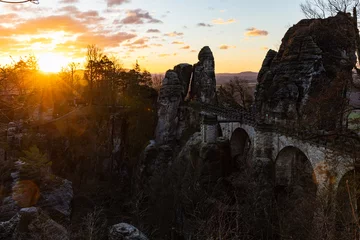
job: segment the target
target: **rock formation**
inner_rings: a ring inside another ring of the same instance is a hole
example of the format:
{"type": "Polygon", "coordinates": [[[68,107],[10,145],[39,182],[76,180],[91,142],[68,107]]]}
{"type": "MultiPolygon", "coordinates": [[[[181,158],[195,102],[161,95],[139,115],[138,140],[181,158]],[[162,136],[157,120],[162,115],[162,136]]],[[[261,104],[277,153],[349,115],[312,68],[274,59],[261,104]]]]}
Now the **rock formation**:
{"type": "Polygon", "coordinates": [[[73,192],[72,183],[69,181],[48,173],[46,178],[37,177],[36,179],[30,177],[32,174],[27,174],[23,167],[24,163],[18,160],[15,165],[17,171],[11,173],[12,181],[12,192],[11,196],[5,197],[0,205],[0,239],[68,239],[68,234],[66,228],[70,223],[70,217],[72,209],[71,204],[73,197],[73,192]],[[4,235],[9,236],[14,236],[8,238],[4,235]]]}
{"type": "Polygon", "coordinates": [[[24,208],[20,210],[18,214],[8,221],[4,222],[0,222],[0,239],[25,240],[49,239],[58,240],[65,240],[69,239],[69,235],[66,229],[62,226],[51,219],[45,212],[40,209],[33,207],[29,208],[24,208]]]}
{"type": "Polygon", "coordinates": [[[214,57],[209,47],[206,46],[201,49],[198,56],[199,62],[193,66],[187,63],[183,63],[175,66],[173,70],[168,70],[163,80],[158,99],[158,122],[155,135],[156,145],[159,146],[169,144],[173,144],[184,138],[184,134],[189,138],[196,128],[198,128],[199,121],[199,114],[194,112],[185,106],[186,98],[190,86],[190,99],[202,102],[203,103],[216,103],[216,82],[214,68],[214,57]]]}
{"type": "Polygon", "coordinates": [[[213,104],[216,103],[216,88],[215,67],[214,58],[212,52],[208,46],[204,46],[200,51],[198,57],[199,62],[194,65],[194,67],[191,85],[191,92],[190,94],[192,98],[203,103],[213,104]]]}
{"type": "Polygon", "coordinates": [[[158,123],[156,129],[156,143],[159,145],[165,144],[173,142],[176,138],[176,130],[178,123],[178,109],[182,100],[183,85],[180,81],[178,76],[176,72],[172,70],[168,70],[163,80],[158,99],[158,123]]]}
{"type": "Polygon", "coordinates": [[[183,101],[186,96],[187,96],[189,89],[191,77],[193,69],[192,65],[186,63],[182,63],[182,64],[177,65],[174,67],[174,71],[176,72],[181,83],[183,87],[182,95],[183,97],[183,101]]]}
{"type": "Polygon", "coordinates": [[[148,240],[148,239],[143,233],[133,226],[129,224],[125,223],[118,223],[120,224],[113,225],[109,230],[109,240],[148,240]]]}
{"type": "Polygon", "coordinates": [[[327,111],[333,115],[338,113],[340,106],[336,106],[341,100],[341,92],[349,79],[351,79],[352,69],[356,62],[355,49],[355,35],[352,19],[346,14],[340,12],[337,16],[324,19],[309,19],[303,20],[289,29],[282,40],[282,43],[278,52],[270,50],[266,56],[258,76],[258,83],[256,93],[256,104],[257,112],[261,114],[261,118],[274,117],[280,119],[297,120],[299,121],[308,119],[318,113],[322,108],[315,105],[325,98],[332,98],[335,106],[330,106],[327,111]],[[334,89],[338,86],[338,90],[334,89]],[[330,89],[334,90],[332,93],[330,89]]]}

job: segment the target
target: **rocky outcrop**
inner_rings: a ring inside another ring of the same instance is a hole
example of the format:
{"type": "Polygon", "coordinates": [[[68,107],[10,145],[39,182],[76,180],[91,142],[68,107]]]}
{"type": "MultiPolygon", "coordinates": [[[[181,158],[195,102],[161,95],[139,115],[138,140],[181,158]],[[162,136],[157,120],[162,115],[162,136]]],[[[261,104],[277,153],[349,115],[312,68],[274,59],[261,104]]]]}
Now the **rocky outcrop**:
{"type": "Polygon", "coordinates": [[[129,224],[125,223],[118,223],[120,224],[113,225],[109,230],[109,240],[148,240],[148,239],[143,233],[133,226],[129,224]]]}
{"type": "Polygon", "coordinates": [[[216,103],[216,88],[215,67],[214,58],[212,52],[208,46],[204,46],[200,51],[198,57],[199,62],[194,65],[192,78],[191,87],[190,97],[194,99],[203,103],[213,104],[216,103]]]}
{"type": "Polygon", "coordinates": [[[303,20],[289,29],[282,40],[282,43],[278,52],[270,50],[266,56],[258,76],[258,83],[256,91],[256,105],[257,111],[263,119],[273,117],[280,119],[314,122],[308,119],[318,114],[321,109],[322,99],[330,99],[335,103],[327,107],[327,114],[336,115],[341,107],[338,105],[342,96],[341,92],[349,79],[351,79],[352,69],[356,62],[355,49],[355,34],[352,20],[347,14],[339,13],[337,16],[324,19],[309,19],[303,20]]]}
{"type": "Polygon", "coordinates": [[[186,138],[190,137],[194,130],[199,128],[199,114],[195,112],[184,104],[187,100],[186,97],[189,91],[190,84],[191,87],[189,95],[189,99],[199,101],[203,103],[216,103],[216,83],[214,67],[214,57],[209,47],[206,46],[201,49],[198,56],[199,62],[193,66],[187,63],[183,63],[175,66],[173,70],[168,70],[163,80],[158,99],[158,123],[156,129],[155,137],[156,145],[159,146],[169,144],[173,144],[186,138]]]}
{"type": "Polygon", "coordinates": [[[178,111],[180,104],[182,100],[183,86],[176,72],[172,70],[168,70],[163,80],[158,99],[158,123],[156,129],[156,144],[160,145],[172,143],[176,140],[176,134],[178,122],[178,111]]]}
{"type": "Polygon", "coordinates": [[[0,239],[25,240],[49,239],[58,240],[65,240],[69,239],[69,235],[66,229],[62,226],[51,219],[45,212],[40,209],[33,207],[29,208],[24,208],[20,210],[18,214],[8,221],[0,223],[0,239]]]}
{"type": "Polygon", "coordinates": [[[17,171],[11,174],[13,181],[12,196],[4,199],[1,207],[0,208],[0,215],[6,214],[7,219],[0,218],[2,220],[7,220],[11,217],[15,215],[20,208],[31,207],[38,207],[47,212],[52,219],[61,224],[66,225],[70,223],[71,207],[71,202],[73,198],[73,193],[72,182],[54,175],[49,172],[46,176],[38,179],[33,179],[23,168],[24,163],[18,160],[15,165],[17,166],[17,171]]]}
{"type": "Polygon", "coordinates": [[[174,71],[176,72],[181,83],[183,87],[182,93],[183,99],[187,96],[189,90],[190,82],[192,74],[193,69],[192,65],[186,63],[182,63],[182,64],[177,65],[174,67],[174,71]]]}
{"type": "Polygon", "coordinates": [[[17,214],[21,207],[19,207],[11,196],[7,196],[9,197],[4,198],[1,205],[0,206],[0,222],[9,220],[10,219],[17,214]]]}
{"type": "Polygon", "coordinates": [[[39,207],[48,213],[51,218],[62,225],[66,225],[70,223],[70,217],[72,209],[71,204],[73,197],[73,192],[72,183],[65,179],[57,178],[58,183],[49,184],[44,190],[40,192],[40,198],[38,202],[35,206],[39,207]]]}
{"type": "MultiPolygon", "coordinates": [[[[173,227],[173,219],[169,217],[174,209],[170,210],[164,205],[169,201],[178,201],[174,194],[174,185],[179,184],[176,188],[181,188],[186,185],[183,191],[188,191],[199,182],[211,190],[213,185],[225,172],[221,162],[223,153],[218,149],[218,145],[209,145],[199,148],[202,141],[200,130],[201,116],[200,111],[191,105],[193,101],[210,104],[216,103],[216,82],[214,70],[214,57],[209,47],[203,47],[198,55],[199,61],[193,66],[189,64],[180,64],[174,67],[174,70],[168,70],[162,83],[158,100],[158,122],[155,134],[155,141],[152,140],[143,152],[141,174],[142,178],[141,183],[144,187],[145,194],[149,196],[147,206],[150,216],[156,215],[156,219],[149,220],[162,232],[172,231],[171,235],[177,234],[173,227]],[[194,176],[195,182],[187,182],[188,177],[194,176]],[[185,165],[184,172],[176,171],[185,165]],[[184,179],[177,179],[175,175],[181,175],[184,179]]],[[[112,232],[119,232],[118,228],[114,228],[112,232]]],[[[177,207],[172,203],[170,208],[177,207]]]]}

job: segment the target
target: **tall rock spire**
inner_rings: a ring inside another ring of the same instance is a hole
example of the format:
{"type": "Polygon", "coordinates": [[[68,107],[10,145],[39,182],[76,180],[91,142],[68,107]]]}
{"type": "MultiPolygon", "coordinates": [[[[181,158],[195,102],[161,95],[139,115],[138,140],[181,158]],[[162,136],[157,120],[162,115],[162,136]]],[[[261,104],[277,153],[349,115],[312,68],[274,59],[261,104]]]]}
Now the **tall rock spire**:
{"type": "Polygon", "coordinates": [[[198,56],[199,62],[194,65],[193,70],[193,75],[191,84],[191,88],[190,97],[194,99],[203,103],[213,104],[216,103],[216,88],[215,67],[214,58],[213,54],[211,50],[207,45],[201,49],[198,56]]]}

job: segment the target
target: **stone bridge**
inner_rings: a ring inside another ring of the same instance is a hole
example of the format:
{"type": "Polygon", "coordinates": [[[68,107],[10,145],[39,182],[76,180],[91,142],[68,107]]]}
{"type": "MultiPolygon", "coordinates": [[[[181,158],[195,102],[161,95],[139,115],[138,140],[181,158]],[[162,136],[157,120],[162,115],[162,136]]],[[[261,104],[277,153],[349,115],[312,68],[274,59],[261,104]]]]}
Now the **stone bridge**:
{"type": "MultiPolygon", "coordinates": [[[[258,164],[274,167],[274,181],[275,185],[281,187],[290,186],[297,177],[303,178],[305,176],[294,176],[294,174],[305,174],[316,184],[316,196],[323,196],[329,193],[330,185],[332,190],[336,191],[341,181],[346,174],[353,171],[356,165],[356,153],[344,147],[344,142],[337,142],[329,143],[325,140],[321,140],[321,133],[318,133],[318,138],[304,138],[306,133],[303,134],[295,129],[282,128],[276,124],[260,123],[256,121],[256,113],[241,110],[229,109],[207,104],[192,104],[200,108],[203,120],[201,126],[203,142],[210,143],[216,143],[218,136],[230,140],[232,158],[242,161],[243,166],[258,164]]],[[[351,146],[353,151],[355,146],[351,146]]]]}
{"type": "MultiPolygon", "coordinates": [[[[283,127],[276,123],[276,119],[269,119],[259,122],[259,117],[252,111],[229,109],[213,105],[197,103],[192,105],[200,109],[202,117],[201,130],[204,143],[216,143],[219,137],[229,140],[232,160],[245,169],[251,166],[259,166],[271,176],[271,183],[279,196],[295,191],[299,192],[308,198],[310,194],[313,199],[324,203],[332,209],[331,214],[333,219],[339,218],[334,210],[343,211],[345,203],[349,203],[348,181],[352,180],[355,173],[357,150],[359,146],[344,143],[343,139],[329,143],[326,139],[321,140],[323,132],[316,132],[317,137],[308,137],[315,135],[295,129],[283,127]]],[[[314,214],[320,218],[324,218],[321,208],[317,208],[314,214]]],[[[345,216],[350,219],[351,215],[345,216]]],[[[348,206],[344,208],[349,210],[348,206]]]]}

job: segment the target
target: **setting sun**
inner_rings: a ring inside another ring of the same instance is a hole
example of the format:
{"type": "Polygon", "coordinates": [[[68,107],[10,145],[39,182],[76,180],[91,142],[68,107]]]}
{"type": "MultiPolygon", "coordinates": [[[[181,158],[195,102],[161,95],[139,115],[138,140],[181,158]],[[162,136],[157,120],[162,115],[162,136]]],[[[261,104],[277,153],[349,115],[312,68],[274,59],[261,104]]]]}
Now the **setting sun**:
{"type": "Polygon", "coordinates": [[[52,53],[46,53],[38,56],[38,64],[41,71],[46,72],[58,72],[60,71],[62,67],[66,66],[69,62],[69,60],[65,57],[60,54],[52,53]]]}

